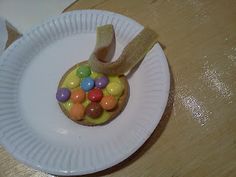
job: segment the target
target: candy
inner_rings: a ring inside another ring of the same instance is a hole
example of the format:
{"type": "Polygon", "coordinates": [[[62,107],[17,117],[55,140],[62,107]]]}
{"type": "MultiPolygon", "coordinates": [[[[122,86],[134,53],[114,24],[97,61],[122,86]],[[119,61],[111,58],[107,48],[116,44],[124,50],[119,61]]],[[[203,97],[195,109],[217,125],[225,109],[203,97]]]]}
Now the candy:
{"type": "Polygon", "coordinates": [[[102,90],[98,88],[93,88],[95,89],[90,90],[88,94],[88,99],[94,102],[98,102],[102,99],[103,95],[103,94],[102,90]]]}
{"type": "Polygon", "coordinates": [[[64,103],[64,106],[67,111],[68,111],[72,108],[73,104],[71,101],[68,101],[64,103]]]}
{"type": "Polygon", "coordinates": [[[85,108],[84,107],[82,104],[76,103],[78,104],[74,104],[70,110],[69,113],[72,120],[82,120],[84,116],[85,112],[85,108]]]}
{"type": "Polygon", "coordinates": [[[89,66],[85,66],[81,65],[83,66],[79,66],[76,72],[77,76],[81,77],[79,78],[84,78],[90,76],[91,72],[90,67],[89,66]]]}
{"type": "Polygon", "coordinates": [[[90,77],[94,79],[96,79],[103,76],[103,74],[92,71],[91,70],[91,74],[90,77]]]}
{"type": "Polygon", "coordinates": [[[80,78],[76,76],[75,76],[68,78],[68,80],[66,82],[67,87],[72,89],[78,87],[80,83],[80,78]]]}
{"type": "Polygon", "coordinates": [[[92,89],[94,86],[94,80],[90,77],[86,77],[88,78],[84,78],[81,83],[80,85],[81,87],[84,91],[88,91],[92,89]]]}
{"type": "Polygon", "coordinates": [[[73,103],[81,103],[85,100],[86,96],[86,94],[84,90],[80,88],[77,89],[72,91],[70,98],[73,103]]]}
{"type": "Polygon", "coordinates": [[[116,82],[110,82],[107,86],[106,88],[109,94],[113,95],[114,96],[120,96],[122,94],[123,90],[122,86],[118,83],[116,82]]]}
{"type": "Polygon", "coordinates": [[[56,99],[60,102],[66,102],[70,97],[71,93],[69,89],[65,88],[59,88],[57,91],[56,95],[56,99]]]}
{"type": "Polygon", "coordinates": [[[92,118],[97,118],[102,114],[103,110],[99,103],[93,102],[92,102],[87,106],[86,111],[86,115],[92,118]]]}
{"type": "Polygon", "coordinates": [[[95,86],[98,88],[105,88],[107,85],[109,81],[107,77],[105,76],[98,78],[95,80],[95,86]]]}
{"type": "Polygon", "coordinates": [[[115,108],[117,104],[117,101],[115,97],[110,95],[111,96],[104,96],[101,101],[100,103],[103,109],[106,110],[111,110],[115,108]]]}

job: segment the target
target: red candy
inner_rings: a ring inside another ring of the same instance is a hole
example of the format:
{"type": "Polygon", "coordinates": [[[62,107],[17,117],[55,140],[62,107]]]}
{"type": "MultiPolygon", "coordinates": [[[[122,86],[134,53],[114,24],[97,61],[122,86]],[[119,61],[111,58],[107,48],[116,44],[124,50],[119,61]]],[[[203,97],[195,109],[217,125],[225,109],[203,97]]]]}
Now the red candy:
{"type": "Polygon", "coordinates": [[[99,103],[93,102],[91,102],[86,108],[86,115],[87,115],[92,118],[97,118],[102,114],[103,110],[99,103]]]}
{"type": "Polygon", "coordinates": [[[88,99],[93,102],[98,102],[102,99],[103,95],[103,94],[102,90],[98,88],[93,88],[95,89],[90,90],[88,94],[88,99]]]}

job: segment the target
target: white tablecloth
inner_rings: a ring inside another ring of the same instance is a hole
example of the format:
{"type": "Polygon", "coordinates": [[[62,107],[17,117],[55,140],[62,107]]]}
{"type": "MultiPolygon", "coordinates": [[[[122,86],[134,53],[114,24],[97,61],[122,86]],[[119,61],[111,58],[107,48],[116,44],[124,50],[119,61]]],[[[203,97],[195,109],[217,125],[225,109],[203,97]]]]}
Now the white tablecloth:
{"type": "Polygon", "coordinates": [[[21,33],[28,31],[31,27],[40,23],[49,17],[52,16],[59,14],[68,6],[73,2],[76,0],[0,0],[0,16],[4,17],[5,18],[21,33]]]}

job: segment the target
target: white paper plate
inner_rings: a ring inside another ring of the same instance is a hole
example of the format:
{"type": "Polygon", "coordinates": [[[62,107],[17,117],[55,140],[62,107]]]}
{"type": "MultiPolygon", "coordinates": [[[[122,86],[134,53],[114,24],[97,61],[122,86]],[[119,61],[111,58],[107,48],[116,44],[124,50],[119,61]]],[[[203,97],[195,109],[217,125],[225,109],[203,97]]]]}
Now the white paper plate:
{"type": "Polygon", "coordinates": [[[82,10],[63,14],[51,19],[43,24],[34,28],[14,43],[3,55],[0,61],[0,136],[1,144],[17,159],[28,165],[40,170],[57,175],[78,175],[96,172],[110,167],[124,160],[136,151],[148,138],[156,127],[160,120],[166,105],[168,97],[170,80],[168,66],[165,56],[158,43],[153,48],[147,55],[137,71],[129,78],[130,88],[130,99],[124,111],[114,120],[105,126],[89,127],[78,125],[68,119],[61,111],[55,98],[55,95],[60,78],[68,68],[77,63],[88,58],[95,45],[95,34],[96,26],[113,23],[117,38],[117,49],[115,58],[120,54],[125,45],[141,31],[143,27],[133,20],[121,15],[106,11],[92,10],[82,10]]]}

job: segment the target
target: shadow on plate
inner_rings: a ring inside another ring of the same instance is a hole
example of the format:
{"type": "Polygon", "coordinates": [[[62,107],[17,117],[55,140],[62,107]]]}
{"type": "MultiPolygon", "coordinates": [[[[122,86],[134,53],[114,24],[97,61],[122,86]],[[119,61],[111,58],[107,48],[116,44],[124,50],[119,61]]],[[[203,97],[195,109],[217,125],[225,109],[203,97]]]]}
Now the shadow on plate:
{"type": "MultiPolygon", "coordinates": [[[[164,131],[169,120],[172,112],[174,99],[175,89],[175,85],[172,71],[169,65],[170,75],[170,90],[167,105],[164,112],[162,117],[158,125],[152,134],[147,140],[136,152],[126,159],[118,164],[102,171],[90,174],[77,176],[71,176],[74,177],[95,177],[108,175],[115,172],[120,170],[132,164],[137,160],[142,157],[144,153],[150,149],[157,141],[164,131]]],[[[136,67],[135,71],[137,69],[136,67]]],[[[127,76],[128,78],[130,77],[128,76],[127,76]]],[[[132,72],[131,75],[133,74],[132,72]]],[[[64,176],[59,176],[62,177],[64,176]]]]}

